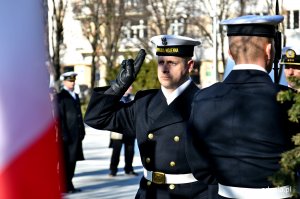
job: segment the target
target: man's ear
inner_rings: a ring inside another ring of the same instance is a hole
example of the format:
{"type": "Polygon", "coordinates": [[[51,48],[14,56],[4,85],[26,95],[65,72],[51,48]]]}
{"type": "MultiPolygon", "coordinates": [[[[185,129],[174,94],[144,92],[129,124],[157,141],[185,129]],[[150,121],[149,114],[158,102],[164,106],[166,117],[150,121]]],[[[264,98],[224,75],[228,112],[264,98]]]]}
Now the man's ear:
{"type": "Polygon", "coordinates": [[[193,69],[195,63],[194,60],[193,61],[192,59],[187,62],[188,67],[188,71],[191,72],[193,69]]]}
{"type": "Polygon", "coordinates": [[[233,59],[230,49],[228,49],[228,54],[231,59],[233,59]]]}
{"type": "Polygon", "coordinates": [[[273,44],[269,43],[266,45],[265,52],[268,59],[269,60],[273,59],[272,58],[272,45],[273,44]]]}

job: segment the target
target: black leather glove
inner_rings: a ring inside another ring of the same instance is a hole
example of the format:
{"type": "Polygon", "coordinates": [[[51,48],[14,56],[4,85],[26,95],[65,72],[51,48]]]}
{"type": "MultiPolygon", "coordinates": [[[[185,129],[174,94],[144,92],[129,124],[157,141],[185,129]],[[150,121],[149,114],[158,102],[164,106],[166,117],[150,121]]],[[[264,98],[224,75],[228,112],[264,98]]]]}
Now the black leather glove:
{"type": "Polygon", "coordinates": [[[111,83],[111,87],[107,90],[106,89],[105,94],[109,94],[119,96],[121,97],[126,92],[129,87],[134,81],[142,65],[145,58],[146,54],[144,49],[141,49],[136,57],[135,61],[131,59],[125,60],[121,63],[120,71],[115,81],[111,83]]]}

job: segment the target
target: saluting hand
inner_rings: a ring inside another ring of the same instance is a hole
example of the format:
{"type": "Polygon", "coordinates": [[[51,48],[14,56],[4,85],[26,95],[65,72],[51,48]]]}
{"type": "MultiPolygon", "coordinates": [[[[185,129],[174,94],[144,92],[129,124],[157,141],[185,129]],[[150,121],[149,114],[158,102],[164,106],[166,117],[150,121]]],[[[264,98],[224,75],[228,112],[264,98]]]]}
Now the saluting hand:
{"type": "Polygon", "coordinates": [[[146,54],[145,50],[141,49],[136,57],[135,61],[134,59],[123,60],[121,64],[120,71],[116,79],[112,84],[111,82],[111,88],[106,91],[105,93],[107,94],[111,94],[119,96],[123,96],[123,95],[129,87],[134,81],[144,61],[146,54]]]}

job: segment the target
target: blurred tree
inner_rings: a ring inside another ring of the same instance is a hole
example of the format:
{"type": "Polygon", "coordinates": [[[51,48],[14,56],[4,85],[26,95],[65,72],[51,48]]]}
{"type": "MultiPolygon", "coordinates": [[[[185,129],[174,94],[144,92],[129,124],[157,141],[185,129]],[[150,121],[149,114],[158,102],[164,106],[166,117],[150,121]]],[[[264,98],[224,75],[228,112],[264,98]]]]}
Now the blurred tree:
{"type": "MultiPolygon", "coordinates": [[[[136,79],[133,84],[133,93],[135,93],[140,90],[152,89],[156,88],[160,88],[160,85],[157,76],[157,61],[155,60],[151,60],[149,61],[145,61],[142,66],[136,79]]],[[[119,72],[120,68],[120,66],[116,67],[115,67],[108,71],[107,77],[106,79],[108,83],[111,81],[115,80],[116,77],[119,72]]]]}
{"type": "Polygon", "coordinates": [[[65,0],[52,0],[51,10],[52,10],[51,22],[52,26],[51,29],[52,29],[50,37],[52,50],[51,61],[50,65],[51,64],[54,68],[54,80],[55,82],[59,81],[60,74],[61,74],[60,53],[64,39],[63,37],[63,33],[64,29],[63,24],[64,19],[67,6],[67,1],[65,0]]]}
{"type": "MultiPolygon", "coordinates": [[[[300,177],[300,132],[294,136],[293,136],[292,140],[295,145],[294,148],[282,154],[282,157],[280,162],[281,166],[280,170],[273,176],[269,178],[275,186],[279,186],[292,185],[292,191],[294,196],[297,196],[297,191],[299,195],[300,177]]],[[[290,101],[294,104],[288,112],[290,121],[297,123],[299,123],[300,117],[300,92],[282,91],[277,96],[278,101],[284,102],[286,101],[290,101]]],[[[295,77],[290,80],[296,83],[295,89],[299,91],[300,89],[300,79],[295,77]]]]}
{"type": "MultiPolygon", "coordinates": [[[[183,1],[181,0],[148,0],[148,5],[147,7],[151,14],[151,21],[154,23],[151,23],[150,29],[151,35],[170,34],[174,34],[172,31],[171,26],[173,22],[188,11],[184,9],[178,9],[178,4],[183,1]]],[[[184,35],[185,33],[184,31],[180,33],[180,34],[184,35]]],[[[181,24],[182,25],[186,26],[186,22],[181,24]]],[[[183,30],[186,30],[186,28],[183,28],[183,30]]]]}
{"type": "MultiPolygon", "coordinates": [[[[268,0],[265,2],[260,2],[259,6],[262,6],[264,11],[259,13],[257,11],[257,1],[255,0],[194,0],[192,5],[186,1],[185,5],[185,9],[188,16],[186,22],[188,25],[186,33],[192,37],[201,38],[202,43],[202,47],[204,50],[213,48],[213,44],[215,39],[217,40],[216,52],[217,56],[217,60],[221,61],[224,68],[226,65],[227,59],[227,50],[225,47],[226,33],[226,27],[219,25],[219,22],[225,19],[232,18],[243,15],[250,14],[274,14],[274,5],[273,0],[268,0]],[[213,33],[213,28],[217,28],[217,34],[216,39],[213,33]],[[215,15],[217,18],[217,25],[218,26],[214,27],[214,19],[215,15]]],[[[222,77],[220,73],[218,79],[221,81],[222,77]]],[[[218,65],[218,61],[216,64],[218,65]]]]}
{"type": "Polygon", "coordinates": [[[136,91],[141,90],[152,89],[156,88],[154,89],[160,88],[160,84],[157,77],[157,60],[151,60],[148,62],[145,61],[142,67],[136,80],[133,85],[134,90],[136,91]]]}
{"type": "Polygon", "coordinates": [[[73,5],[74,9],[74,13],[81,22],[84,35],[88,38],[93,50],[92,55],[92,60],[91,87],[93,88],[95,85],[95,80],[96,68],[100,65],[98,64],[103,64],[110,68],[114,67],[116,65],[116,61],[119,54],[118,50],[121,33],[121,29],[123,25],[126,18],[125,13],[124,0],[116,0],[112,1],[102,0],[92,0],[88,1],[75,1],[73,5]],[[101,55],[105,59],[99,59],[101,55]]]}
{"type": "MultiPolygon", "coordinates": [[[[214,15],[217,14],[217,22],[229,18],[245,14],[267,14],[274,13],[273,4],[273,0],[268,0],[264,3],[259,2],[264,8],[262,13],[257,13],[256,5],[258,4],[256,0],[217,0],[213,1],[209,0],[194,0],[191,4],[191,0],[136,0],[132,1],[118,0],[109,1],[105,0],[92,0],[86,1],[74,0],[74,11],[77,17],[82,23],[82,27],[85,35],[89,40],[93,48],[92,59],[92,88],[95,84],[95,72],[99,65],[105,65],[109,70],[117,64],[117,57],[124,52],[119,52],[120,48],[120,42],[127,37],[129,38],[126,43],[135,51],[141,47],[145,49],[149,55],[153,55],[152,45],[148,42],[150,37],[161,34],[176,34],[183,35],[202,40],[202,49],[211,49],[215,40],[212,29],[213,19],[214,15]],[[144,37],[136,37],[134,31],[138,31],[136,26],[146,25],[144,37]],[[137,23],[140,19],[143,23],[142,25],[137,23]],[[215,2],[217,2],[217,9],[214,9],[215,2]]],[[[226,66],[227,49],[225,47],[226,29],[222,26],[217,25],[218,32],[217,37],[217,60],[221,60],[224,66],[226,66]]],[[[101,74],[102,78],[106,74],[101,74]]]]}

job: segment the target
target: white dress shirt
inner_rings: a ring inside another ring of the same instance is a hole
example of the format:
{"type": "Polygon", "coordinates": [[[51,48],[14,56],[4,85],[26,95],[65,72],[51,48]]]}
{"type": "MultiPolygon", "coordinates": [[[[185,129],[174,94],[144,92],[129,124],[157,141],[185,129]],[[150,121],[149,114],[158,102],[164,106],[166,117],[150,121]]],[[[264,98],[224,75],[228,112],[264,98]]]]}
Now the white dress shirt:
{"type": "Polygon", "coordinates": [[[161,86],[161,89],[163,93],[166,98],[167,102],[168,105],[172,103],[174,99],[176,99],[189,85],[192,81],[190,77],[189,79],[180,86],[175,90],[171,93],[168,93],[166,88],[165,88],[161,86]]]}
{"type": "Polygon", "coordinates": [[[75,92],[68,89],[69,88],[64,87],[65,90],[68,91],[71,96],[76,100],[76,96],[75,92]]]}

